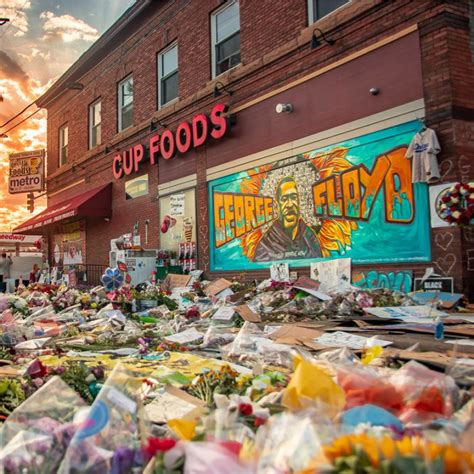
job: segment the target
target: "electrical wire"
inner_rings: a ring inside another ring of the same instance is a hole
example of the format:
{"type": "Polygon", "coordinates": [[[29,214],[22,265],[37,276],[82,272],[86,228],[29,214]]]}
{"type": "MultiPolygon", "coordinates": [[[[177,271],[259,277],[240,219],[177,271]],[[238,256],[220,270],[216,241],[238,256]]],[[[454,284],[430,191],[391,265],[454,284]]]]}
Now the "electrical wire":
{"type": "Polygon", "coordinates": [[[25,0],[22,7],[21,8],[16,10],[16,13],[12,19],[10,19],[10,20],[2,35],[0,35],[0,39],[4,37],[7,32],[9,28],[13,23],[16,18],[18,17],[19,13],[24,11],[25,7],[29,0],[25,0]]]}
{"type": "Polygon", "coordinates": [[[6,135],[6,134],[20,125],[26,121],[37,113],[43,109],[38,108],[38,109],[29,115],[19,122],[2,133],[6,135]]]}
{"type": "MultiPolygon", "coordinates": [[[[21,111],[11,118],[6,122],[1,125],[0,126],[1,129],[13,121],[18,117],[22,115],[25,111],[33,105],[35,104],[37,99],[35,99],[35,101],[29,104],[23,109],[21,111]]],[[[42,109],[38,109],[38,111],[40,110],[42,109]]]]}

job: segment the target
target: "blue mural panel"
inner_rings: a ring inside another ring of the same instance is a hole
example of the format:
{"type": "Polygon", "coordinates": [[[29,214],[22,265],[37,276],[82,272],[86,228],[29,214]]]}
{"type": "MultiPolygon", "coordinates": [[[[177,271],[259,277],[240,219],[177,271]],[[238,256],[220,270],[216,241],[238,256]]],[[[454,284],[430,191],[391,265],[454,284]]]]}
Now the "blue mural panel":
{"type": "Polygon", "coordinates": [[[430,248],[427,186],[423,183],[411,184],[411,161],[405,158],[406,149],[420,125],[414,121],[345,141],[340,143],[214,180],[209,183],[210,237],[211,270],[241,270],[265,268],[276,262],[285,262],[292,266],[303,266],[324,258],[351,257],[354,263],[426,262],[431,259],[430,248]]]}

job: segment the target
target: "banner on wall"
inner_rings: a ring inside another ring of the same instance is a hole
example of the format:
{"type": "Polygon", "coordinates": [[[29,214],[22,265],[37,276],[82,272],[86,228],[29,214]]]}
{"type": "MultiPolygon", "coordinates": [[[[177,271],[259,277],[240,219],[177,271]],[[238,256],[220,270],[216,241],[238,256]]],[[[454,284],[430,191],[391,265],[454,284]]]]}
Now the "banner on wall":
{"type": "Polygon", "coordinates": [[[53,265],[58,267],[61,269],[64,265],[68,266],[85,264],[86,246],[86,238],[85,221],[77,221],[68,224],[58,225],[55,229],[53,236],[52,248],[53,252],[53,265]]]}
{"type": "Polygon", "coordinates": [[[427,186],[423,183],[411,184],[411,161],[405,158],[406,149],[420,125],[414,121],[369,134],[266,165],[213,180],[209,184],[211,270],[242,270],[268,267],[275,262],[285,262],[292,266],[305,266],[319,260],[347,257],[355,263],[425,262],[431,259],[427,186]]]}

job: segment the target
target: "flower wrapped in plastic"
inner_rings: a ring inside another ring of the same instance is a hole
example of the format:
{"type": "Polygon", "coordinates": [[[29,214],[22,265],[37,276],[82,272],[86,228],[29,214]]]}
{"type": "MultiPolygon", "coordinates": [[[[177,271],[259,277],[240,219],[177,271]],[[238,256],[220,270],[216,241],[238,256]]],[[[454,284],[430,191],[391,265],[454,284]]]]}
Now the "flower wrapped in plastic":
{"type": "Polygon", "coordinates": [[[136,377],[119,363],[117,363],[101,390],[71,441],[58,473],[81,472],[106,474],[112,472],[113,461],[124,463],[126,461],[131,463],[129,470],[119,472],[129,472],[140,460],[137,455],[140,451],[139,432],[139,417],[143,422],[140,426],[141,430],[146,426],[143,417],[143,412],[140,408],[136,398],[142,385],[142,377],[136,377]]]}
{"type": "Polygon", "coordinates": [[[81,398],[64,382],[58,377],[53,377],[48,382],[17,408],[12,413],[3,425],[0,441],[0,463],[8,474],[19,474],[25,472],[48,474],[56,471],[78,426],[73,421],[75,416],[85,405],[81,398]]]}
{"type": "Polygon", "coordinates": [[[124,281],[123,275],[118,268],[107,268],[101,278],[101,281],[108,292],[111,292],[121,287],[124,281]]]}

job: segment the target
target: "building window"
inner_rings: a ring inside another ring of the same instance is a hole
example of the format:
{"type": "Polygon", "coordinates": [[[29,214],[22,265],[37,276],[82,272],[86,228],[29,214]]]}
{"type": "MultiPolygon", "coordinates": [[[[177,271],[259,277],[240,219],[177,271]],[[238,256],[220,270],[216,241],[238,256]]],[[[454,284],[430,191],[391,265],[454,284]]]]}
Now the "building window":
{"type": "Polygon", "coordinates": [[[318,20],[326,16],[342,6],[346,4],[350,3],[350,0],[308,0],[309,24],[313,23],[318,20]]]}
{"type": "Polygon", "coordinates": [[[158,55],[158,89],[159,107],[163,106],[174,99],[178,98],[178,47],[176,42],[158,55]]]}
{"type": "Polygon", "coordinates": [[[237,65],[240,63],[240,24],[239,5],[238,1],[230,1],[212,15],[211,23],[212,41],[212,68],[213,78],[237,65]]]}
{"type": "Polygon", "coordinates": [[[89,108],[89,148],[91,149],[101,143],[101,101],[99,100],[92,104],[89,108]]]}
{"type": "Polygon", "coordinates": [[[59,129],[59,166],[62,166],[66,164],[68,159],[68,127],[69,126],[65,125],[59,129]]]}
{"type": "Polygon", "coordinates": [[[147,195],[149,191],[148,180],[148,176],[147,174],[125,182],[125,196],[126,200],[134,199],[141,196],[147,195]]]}
{"type": "Polygon", "coordinates": [[[131,126],[133,123],[133,77],[129,75],[129,77],[120,82],[118,86],[118,131],[120,132],[131,126]]]}

